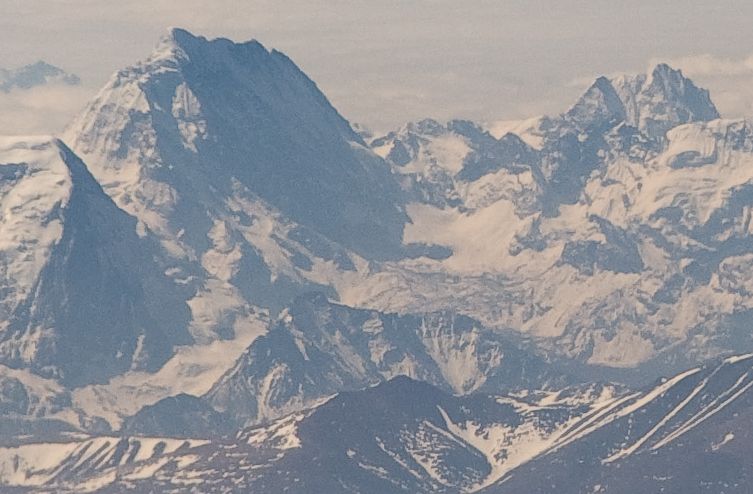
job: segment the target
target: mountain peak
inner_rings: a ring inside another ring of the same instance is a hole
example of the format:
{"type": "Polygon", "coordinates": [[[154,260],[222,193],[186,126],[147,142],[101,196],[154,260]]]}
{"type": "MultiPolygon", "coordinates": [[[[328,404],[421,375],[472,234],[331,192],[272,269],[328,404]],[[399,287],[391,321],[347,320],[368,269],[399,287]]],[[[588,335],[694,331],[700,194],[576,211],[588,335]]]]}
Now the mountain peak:
{"type": "Polygon", "coordinates": [[[684,75],[681,69],[677,69],[664,62],[660,62],[655,64],[647,74],[648,76],[646,83],[648,85],[655,81],[660,81],[664,84],[674,84],[678,85],[685,84],[694,84],[691,80],[684,75]]]}
{"type": "Polygon", "coordinates": [[[606,91],[613,90],[611,83],[607,77],[603,76],[599,76],[594,82],[591,87],[597,88],[602,91],[606,91]]]}
{"type": "Polygon", "coordinates": [[[14,69],[0,69],[0,92],[8,92],[15,89],[28,89],[49,84],[59,84],[71,86],[79,85],[81,81],[79,77],[44,61],[40,60],[36,62],[14,69]]]}
{"type": "Polygon", "coordinates": [[[194,42],[200,37],[198,37],[187,30],[179,27],[169,27],[165,36],[166,38],[171,40],[178,44],[185,42],[194,42]]]}
{"type": "Polygon", "coordinates": [[[682,91],[686,89],[695,89],[701,91],[690,79],[686,78],[680,69],[676,69],[663,62],[656,64],[646,76],[644,87],[648,88],[652,87],[656,88],[660,88],[667,93],[674,91],[682,91]]]}
{"type": "Polygon", "coordinates": [[[671,67],[665,63],[658,63],[648,74],[626,75],[609,78],[602,76],[597,78],[574,105],[565,113],[565,117],[577,125],[588,127],[610,125],[623,121],[639,129],[650,137],[663,138],[666,131],[675,126],[694,121],[708,121],[719,118],[719,114],[711,99],[708,91],[698,87],[679,70],[671,67]]]}
{"type": "MultiPolygon", "coordinates": [[[[150,181],[149,187],[171,188],[174,202],[168,207],[158,207],[160,215],[170,215],[177,211],[205,211],[220,191],[230,197],[240,190],[253,194],[294,222],[322,233],[325,237],[359,253],[370,252],[382,258],[399,256],[404,218],[399,187],[389,179],[389,167],[366,148],[364,143],[318,88],[289,58],[253,40],[239,43],[223,38],[208,39],[174,27],[163,37],[149,59],[119,72],[68,131],[68,142],[89,163],[94,174],[123,189],[107,191],[124,201],[121,205],[134,215],[154,206],[153,202],[138,207],[139,195],[132,192],[150,181]],[[143,174],[127,174],[121,168],[137,164],[143,174]]],[[[183,216],[155,221],[156,216],[146,213],[142,219],[155,230],[171,225],[164,235],[175,236],[182,230],[196,232],[187,249],[205,249],[205,236],[196,230],[196,219],[183,216]]],[[[214,221],[211,214],[201,216],[207,226],[214,221]]]]}
{"type": "Polygon", "coordinates": [[[682,73],[680,69],[675,69],[670,66],[667,63],[661,62],[657,63],[651,71],[652,77],[666,77],[678,74],[682,77],[682,73]]]}
{"type": "Polygon", "coordinates": [[[625,119],[625,110],[624,106],[611,82],[605,76],[599,76],[566,114],[566,117],[580,125],[588,127],[598,127],[614,124],[625,119]]]}
{"type": "Polygon", "coordinates": [[[650,80],[646,81],[648,86],[661,86],[667,97],[682,101],[693,113],[694,120],[713,120],[720,116],[710,97],[709,91],[705,89],[697,87],[692,80],[684,76],[680,69],[675,69],[664,63],[658,63],[652,71],[650,80]]]}
{"type": "Polygon", "coordinates": [[[163,37],[157,42],[158,51],[163,47],[186,50],[198,44],[209,43],[207,39],[203,37],[195,35],[184,29],[175,27],[171,27],[163,37]]]}
{"type": "Polygon", "coordinates": [[[170,355],[173,344],[190,342],[184,331],[189,307],[170,293],[169,282],[155,262],[151,243],[137,235],[135,220],[120,210],[102,190],[83,162],[60,140],[48,137],[0,137],[0,207],[4,211],[0,232],[2,238],[3,276],[0,280],[0,317],[4,323],[4,338],[0,343],[0,364],[17,367],[26,366],[47,377],[59,378],[66,385],[78,385],[101,381],[130,369],[158,369],[170,355]]]}
{"type": "Polygon", "coordinates": [[[260,55],[268,55],[272,53],[256,40],[251,40],[238,43],[223,37],[209,39],[203,36],[196,35],[185,29],[176,27],[170,27],[167,32],[158,42],[152,55],[151,59],[170,58],[177,58],[194,62],[205,64],[213,60],[219,63],[229,57],[236,59],[246,57],[253,54],[260,55]]]}
{"type": "Polygon", "coordinates": [[[710,97],[708,90],[700,88],[682,74],[681,70],[675,69],[664,63],[659,63],[646,75],[616,77],[611,81],[626,109],[626,121],[652,137],[663,137],[667,130],[677,125],[697,121],[711,121],[720,116],[710,97]]]}

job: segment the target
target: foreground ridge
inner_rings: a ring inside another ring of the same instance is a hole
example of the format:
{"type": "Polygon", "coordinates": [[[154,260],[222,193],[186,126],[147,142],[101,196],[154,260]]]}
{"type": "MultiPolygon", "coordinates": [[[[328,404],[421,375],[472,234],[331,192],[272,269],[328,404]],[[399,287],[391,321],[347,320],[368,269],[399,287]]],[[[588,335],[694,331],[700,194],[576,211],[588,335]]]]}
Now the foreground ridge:
{"type": "Polygon", "coordinates": [[[475,394],[456,398],[432,386],[401,376],[362,391],[344,392],[307,411],[294,413],[264,426],[247,428],[233,437],[198,440],[135,438],[87,438],[71,440],[56,447],[60,454],[48,465],[31,475],[23,473],[43,444],[0,449],[0,471],[7,472],[14,461],[15,474],[3,477],[4,484],[75,491],[86,486],[98,486],[96,492],[171,490],[175,492],[193,492],[193,479],[200,478],[203,492],[236,492],[247,489],[281,492],[414,492],[465,492],[514,493],[525,487],[530,492],[577,492],[633,492],[636,484],[649,491],[661,488],[677,491],[699,485],[724,486],[726,492],[746,492],[749,472],[740,463],[750,450],[747,423],[753,393],[753,356],[745,355],[687,371],[638,392],[610,387],[582,386],[522,397],[475,394]],[[694,473],[689,465],[716,465],[732,461],[729,467],[716,471],[707,466],[694,473]],[[127,453],[140,444],[141,453],[127,453]]]}

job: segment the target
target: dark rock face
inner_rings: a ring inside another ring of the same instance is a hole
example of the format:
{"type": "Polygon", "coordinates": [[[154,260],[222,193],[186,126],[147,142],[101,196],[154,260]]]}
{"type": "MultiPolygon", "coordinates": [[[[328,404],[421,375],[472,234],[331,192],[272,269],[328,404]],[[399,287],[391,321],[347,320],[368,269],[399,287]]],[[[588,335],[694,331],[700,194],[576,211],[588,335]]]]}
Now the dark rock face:
{"type": "Polygon", "coordinates": [[[26,414],[29,409],[29,397],[25,387],[18,379],[6,377],[0,377],[0,415],[18,414],[21,415],[26,414]]]}
{"type": "Polygon", "coordinates": [[[121,433],[130,436],[161,436],[175,438],[217,438],[232,433],[237,429],[237,425],[233,417],[218,412],[204,401],[196,397],[184,393],[176,396],[165,398],[153,405],[145,407],[136,414],[126,419],[121,429],[121,433]]]}

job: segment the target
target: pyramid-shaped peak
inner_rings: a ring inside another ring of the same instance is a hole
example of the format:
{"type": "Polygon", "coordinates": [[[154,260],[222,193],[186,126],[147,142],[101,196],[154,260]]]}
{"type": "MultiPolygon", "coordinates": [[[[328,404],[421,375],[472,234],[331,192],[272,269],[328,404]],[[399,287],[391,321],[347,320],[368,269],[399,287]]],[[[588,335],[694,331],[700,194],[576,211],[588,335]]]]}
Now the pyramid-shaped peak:
{"type": "Polygon", "coordinates": [[[611,125],[623,120],[625,116],[625,111],[623,103],[609,79],[602,76],[597,78],[574,105],[566,112],[566,117],[580,126],[587,127],[611,125]]]}
{"type": "Polygon", "coordinates": [[[620,105],[620,101],[612,82],[604,76],[599,76],[589,87],[581,98],[597,98],[604,102],[605,104],[610,106],[612,110],[617,111],[620,105]]]}
{"type": "Polygon", "coordinates": [[[696,86],[694,82],[683,75],[681,70],[673,68],[665,63],[658,63],[648,76],[634,80],[633,87],[623,86],[621,96],[627,107],[632,108],[631,123],[651,135],[660,136],[673,126],[695,121],[710,121],[720,117],[719,113],[711,99],[708,90],[696,86]]]}
{"type": "Polygon", "coordinates": [[[693,114],[694,120],[710,120],[719,118],[719,114],[715,106],[711,100],[708,90],[696,86],[693,81],[683,75],[682,71],[671,67],[665,63],[659,63],[654,68],[646,85],[650,87],[661,88],[667,97],[676,100],[686,106],[693,114]]]}
{"type": "Polygon", "coordinates": [[[675,69],[668,64],[663,62],[658,62],[654,67],[651,72],[655,75],[681,73],[681,69],[675,69]]]}
{"type": "MultiPolygon", "coordinates": [[[[176,28],[170,29],[147,60],[118,72],[66,133],[67,139],[97,173],[108,174],[126,157],[137,157],[143,174],[178,191],[179,202],[202,201],[189,206],[197,211],[206,207],[208,200],[194,192],[201,182],[208,199],[221,191],[229,196],[244,187],[296,223],[309,227],[333,241],[360,252],[379,253],[380,257],[397,256],[402,248],[403,211],[401,193],[386,164],[370,153],[360,138],[319,89],[289,58],[254,41],[238,43],[223,38],[209,39],[176,28]]],[[[187,215],[181,217],[186,229],[190,228],[187,215]]]]}
{"type": "Polygon", "coordinates": [[[603,92],[608,92],[614,90],[610,81],[607,77],[603,76],[599,76],[594,82],[591,87],[599,90],[603,92]]]}
{"type": "Polygon", "coordinates": [[[653,88],[662,90],[666,95],[676,98],[681,98],[690,93],[705,93],[708,97],[708,91],[697,87],[689,78],[685,77],[680,69],[675,69],[665,63],[659,63],[651,70],[649,75],[645,79],[645,89],[653,88]]]}

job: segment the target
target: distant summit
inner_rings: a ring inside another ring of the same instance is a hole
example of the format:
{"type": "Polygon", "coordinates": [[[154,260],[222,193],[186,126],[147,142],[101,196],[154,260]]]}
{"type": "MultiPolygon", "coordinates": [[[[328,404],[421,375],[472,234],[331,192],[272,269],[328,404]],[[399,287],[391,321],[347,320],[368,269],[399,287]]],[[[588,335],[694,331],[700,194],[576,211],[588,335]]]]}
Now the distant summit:
{"type": "Polygon", "coordinates": [[[30,89],[35,87],[53,84],[59,84],[71,86],[76,86],[81,83],[80,78],[76,75],[67,72],[62,69],[39,60],[38,62],[15,69],[4,69],[0,68],[0,91],[6,93],[16,89],[30,89]]]}
{"type": "Polygon", "coordinates": [[[624,121],[651,137],[662,137],[670,129],[678,125],[691,122],[710,121],[721,117],[711,99],[708,91],[698,87],[680,71],[662,63],[655,66],[649,74],[623,75],[610,79],[599,77],[567,113],[567,117],[582,124],[599,125],[624,121]]]}

